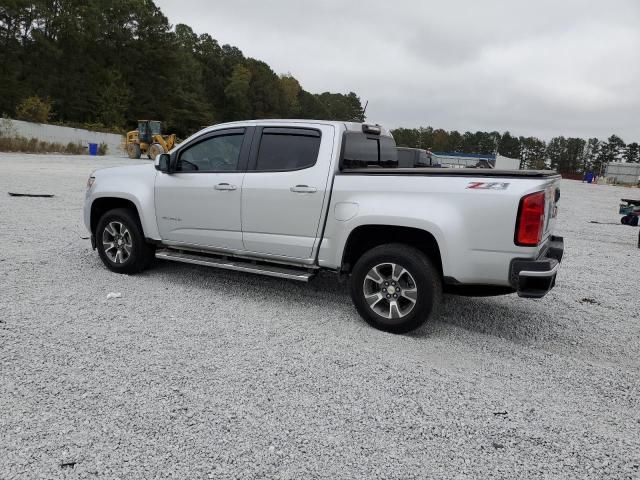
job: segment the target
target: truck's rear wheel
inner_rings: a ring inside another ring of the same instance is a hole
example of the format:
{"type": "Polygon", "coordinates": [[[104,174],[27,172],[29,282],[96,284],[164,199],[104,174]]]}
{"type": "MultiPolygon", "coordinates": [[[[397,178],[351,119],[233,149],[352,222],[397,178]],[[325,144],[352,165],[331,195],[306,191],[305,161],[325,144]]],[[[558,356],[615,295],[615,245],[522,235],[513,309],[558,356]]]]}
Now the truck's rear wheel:
{"type": "Polygon", "coordinates": [[[139,159],[141,156],[141,149],[139,144],[135,143],[129,143],[127,146],[127,152],[130,159],[139,159]]]}
{"type": "Polygon", "coordinates": [[[378,329],[394,333],[406,333],[419,327],[432,317],[439,306],[442,298],[442,284],[440,274],[425,254],[411,246],[400,244],[389,244],[376,247],[365,253],[357,262],[352,271],[350,289],[352,299],[359,313],[369,324],[378,329]]]}
{"type": "Polygon", "coordinates": [[[127,274],[140,272],[149,266],[154,258],[154,248],[146,242],[139,221],[131,211],[125,208],[118,208],[106,212],[99,221],[95,233],[97,250],[105,266],[114,272],[127,274]]]}

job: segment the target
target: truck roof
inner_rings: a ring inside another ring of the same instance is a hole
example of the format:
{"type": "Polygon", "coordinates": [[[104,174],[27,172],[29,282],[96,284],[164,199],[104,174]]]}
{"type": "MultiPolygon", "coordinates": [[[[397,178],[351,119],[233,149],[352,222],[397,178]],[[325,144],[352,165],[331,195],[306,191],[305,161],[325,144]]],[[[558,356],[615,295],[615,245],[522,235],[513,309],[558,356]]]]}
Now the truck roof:
{"type": "Polygon", "coordinates": [[[320,124],[331,125],[337,128],[343,128],[348,131],[358,132],[362,132],[363,125],[375,126],[380,127],[380,135],[385,136],[392,137],[391,133],[386,129],[380,125],[369,122],[352,122],[325,120],[305,119],[260,119],[258,120],[248,120],[220,123],[206,128],[205,130],[211,130],[219,128],[223,126],[227,126],[231,127],[236,126],[257,126],[267,124],[279,123],[288,124],[320,124]]]}

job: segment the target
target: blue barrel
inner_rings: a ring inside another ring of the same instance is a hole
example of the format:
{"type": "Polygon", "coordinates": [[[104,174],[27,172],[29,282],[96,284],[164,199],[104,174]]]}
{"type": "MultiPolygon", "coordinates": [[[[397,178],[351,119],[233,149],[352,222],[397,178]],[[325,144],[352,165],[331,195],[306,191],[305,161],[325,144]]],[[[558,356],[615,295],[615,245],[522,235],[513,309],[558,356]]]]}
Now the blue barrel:
{"type": "Polygon", "coordinates": [[[98,144],[94,143],[89,143],[88,145],[90,155],[95,156],[98,154],[98,144]]]}

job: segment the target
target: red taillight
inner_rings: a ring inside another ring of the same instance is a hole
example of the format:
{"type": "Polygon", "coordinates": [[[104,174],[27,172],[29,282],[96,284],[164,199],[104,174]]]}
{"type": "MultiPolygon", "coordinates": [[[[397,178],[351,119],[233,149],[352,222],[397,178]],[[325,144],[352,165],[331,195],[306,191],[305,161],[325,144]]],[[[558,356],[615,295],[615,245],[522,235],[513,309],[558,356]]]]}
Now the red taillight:
{"type": "Polygon", "coordinates": [[[520,246],[537,246],[541,239],[543,232],[545,205],[545,192],[543,191],[528,195],[522,198],[520,202],[516,226],[515,243],[520,246]]]}

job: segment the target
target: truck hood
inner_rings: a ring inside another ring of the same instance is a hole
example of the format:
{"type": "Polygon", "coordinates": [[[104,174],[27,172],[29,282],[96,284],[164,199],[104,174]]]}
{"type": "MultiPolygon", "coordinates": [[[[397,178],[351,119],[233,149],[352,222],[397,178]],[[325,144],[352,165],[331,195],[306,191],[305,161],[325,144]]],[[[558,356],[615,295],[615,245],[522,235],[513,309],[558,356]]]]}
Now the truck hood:
{"type": "Polygon", "coordinates": [[[137,165],[119,166],[102,168],[94,171],[92,175],[96,177],[96,180],[118,177],[133,178],[154,178],[157,172],[153,164],[145,164],[143,165],[137,165]]]}

